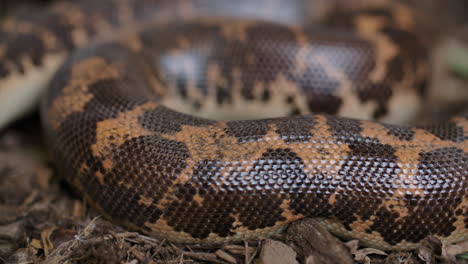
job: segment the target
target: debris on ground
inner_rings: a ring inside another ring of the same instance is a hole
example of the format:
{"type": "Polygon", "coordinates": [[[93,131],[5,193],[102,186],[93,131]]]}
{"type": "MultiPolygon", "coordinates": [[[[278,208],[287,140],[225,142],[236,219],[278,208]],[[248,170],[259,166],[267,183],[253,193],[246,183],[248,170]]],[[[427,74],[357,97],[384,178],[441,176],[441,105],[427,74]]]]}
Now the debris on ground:
{"type": "Polygon", "coordinates": [[[337,263],[347,264],[348,263],[353,263],[353,259],[349,250],[344,243],[332,235],[317,221],[313,219],[305,219],[293,223],[287,230],[286,239],[293,247],[298,254],[302,263],[314,264],[337,263]]]}

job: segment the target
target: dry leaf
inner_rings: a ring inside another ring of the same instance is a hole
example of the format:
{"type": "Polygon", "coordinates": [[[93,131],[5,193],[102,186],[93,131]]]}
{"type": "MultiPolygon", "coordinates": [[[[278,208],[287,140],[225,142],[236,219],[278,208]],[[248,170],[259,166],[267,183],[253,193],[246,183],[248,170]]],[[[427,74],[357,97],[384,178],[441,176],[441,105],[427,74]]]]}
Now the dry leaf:
{"type": "Polygon", "coordinates": [[[359,246],[359,240],[351,240],[347,242],[346,241],[345,246],[349,248],[351,254],[353,254],[358,250],[359,246]]]}
{"type": "Polygon", "coordinates": [[[366,248],[358,250],[354,254],[354,259],[357,261],[363,261],[369,255],[373,254],[386,256],[388,255],[384,252],[380,250],[372,248],[366,248]]]}
{"type": "Polygon", "coordinates": [[[435,258],[432,250],[429,248],[425,246],[421,246],[418,250],[418,257],[423,261],[427,264],[431,264],[435,263],[435,258]]]}
{"type": "Polygon", "coordinates": [[[48,256],[54,247],[53,243],[51,241],[51,234],[58,228],[56,227],[51,227],[53,228],[49,228],[41,232],[41,240],[43,247],[45,255],[46,256],[48,256]]]}
{"type": "Polygon", "coordinates": [[[431,236],[427,236],[421,243],[417,251],[419,259],[423,260],[426,264],[435,264],[436,262],[436,258],[441,254],[442,250],[442,243],[437,237],[431,236]]]}
{"type": "Polygon", "coordinates": [[[43,246],[41,241],[37,239],[32,239],[31,243],[30,241],[30,246],[31,246],[37,249],[43,249],[43,246]]]}
{"type": "Polygon", "coordinates": [[[462,254],[468,252],[468,240],[466,241],[464,241],[457,244],[449,245],[445,245],[445,243],[442,247],[442,255],[441,253],[442,258],[451,261],[456,261],[456,255],[462,254]]]}
{"type": "Polygon", "coordinates": [[[353,262],[352,256],[347,247],[338,239],[332,235],[330,233],[320,222],[315,219],[306,218],[302,220],[294,222],[287,230],[286,239],[290,245],[292,245],[297,253],[299,260],[308,263],[329,263],[352,264],[353,262]]]}
{"type": "Polygon", "coordinates": [[[273,240],[268,239],[263,246],[260,255],[260,263],[265,264],[297,264],[296,257],[296,252],[292,248],[285,244],[281,242],[273,240]]]}
{"type": "Polygon", "coordinates": [[[227,244],[229,245],[224,245],[223,248],[233,254],[241,255],[245,255],[247,253],[249,256],[253,254],[256,250],[256,248],[254,247],[247,246],[231,245],[227,244]]]}

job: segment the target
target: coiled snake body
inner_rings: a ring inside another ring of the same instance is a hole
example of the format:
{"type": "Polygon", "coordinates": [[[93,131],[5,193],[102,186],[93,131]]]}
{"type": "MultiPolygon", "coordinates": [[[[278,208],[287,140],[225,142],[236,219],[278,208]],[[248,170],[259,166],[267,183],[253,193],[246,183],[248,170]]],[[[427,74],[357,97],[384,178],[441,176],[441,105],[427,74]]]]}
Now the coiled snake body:
{"type": "MultiPolygon", "coordinates": [[[[467,116],[455,117],[446,123],[427,127],[412,127],[332,116],[334,114],[392,122],[411,117],[422,101],[427,69],[426,54],[419,40],[410,31],[411,24],[401,7],[385,11],[368,10],[334,20],[330,24],[353,24],[354,30],[309,28],[297,26],[307,17],[303,1],[216,1],[116,0],[94,1],[82,0],[74,2],[63,2],[35,15],[7,19],[0,27],[0,92],[4,95],[0,105],[14,107],[14,97],[32,92],[17,91],[49,81],[51,74],[55,73],[42,102],[42,118],[52,156],[63,177],[83,194],[87,201],[110,219],[146,233],[178,242],[217,242],[265,237],[284,228],[288,223],[306,217],[317,217],[335,234],[348,238],[358,238],[365,244],[384,249],[411,249],[428,235],[434,235],[449,243],[465,240],[468,236],[467,194],[468,148],[465,143],[468,135],[467,116]],[[191,113],[216,119],[269,118],[249,120],[219,121],[187,114],[191,113]],[[144,29],[135,30],[136,23],[144,29]]],[[[13,117],[3,116],[5,122],[13,117]]]]}

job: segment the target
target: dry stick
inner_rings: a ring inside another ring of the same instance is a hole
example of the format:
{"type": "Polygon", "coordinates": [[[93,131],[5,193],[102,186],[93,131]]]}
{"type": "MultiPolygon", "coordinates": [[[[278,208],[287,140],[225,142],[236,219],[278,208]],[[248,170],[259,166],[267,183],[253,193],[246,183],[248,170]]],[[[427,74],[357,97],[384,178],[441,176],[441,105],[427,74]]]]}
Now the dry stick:
{"type": "Polygon", "coordinates": [[[244,241],[245,252],[244,255],[245,256],[244,259],[245,263],[248,264],[249,257],[248,242],[246,241],[244,241]]]}
{"type": "Polygon", "coordinates": [[[183,252],[183,254],[189,257],[194,258],[200,260],[206,261],[210,261],[214,263],[224,264],[228,264],[229,263],[219,260],[215,254],[209,253],[205,253],[187,252],[183,252]]]}
{"type": "Polygon", "coordinates": [[[237,260],[232,256],[223,250],[219,249],[214,253],[218,256],[218,257],[222,259],[227,261],[228,262],[233,264],[237,263],[237,260]]]}
{"type": "Polygon", "coordinates": [[[252,263],[252,262],[257,254],[258,254],[259,250],[262,246],[262,241],[259,241],[259,243],[256,249],[246,264],[248,264],[252,263]]]}

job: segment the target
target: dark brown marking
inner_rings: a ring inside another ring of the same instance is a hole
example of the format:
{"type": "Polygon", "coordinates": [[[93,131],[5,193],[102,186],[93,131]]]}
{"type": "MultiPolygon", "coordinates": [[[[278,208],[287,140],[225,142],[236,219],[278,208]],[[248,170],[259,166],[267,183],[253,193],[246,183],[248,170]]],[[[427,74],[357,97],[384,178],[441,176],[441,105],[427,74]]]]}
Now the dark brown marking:
{"type": "Polygon", "coordinates": [[[219,105],[226,104],[226,103],[230,103],[232,98],[232,95],[229,90],[225,89],[222,87],[217,87],[216,92],[216,100],[219,105]]]}
{"type": "Polygon", "coordinates": [[[292,117],[287,119],[285,118],[276,120],[274,123],[276,127],[276,133],[278,133],[286,143],[291,143],[308,142],[313,136],[313,130],[316,123],[314,116],[308,115],[306,116],[302,116],[292,117]]]}
{"type": "Polygon", "coordinates": [[[456,123],[448,121],[450,122],[448,122],[422,127],[421,128],[429,132],[439,138],[443,140],[447,140],[459,143],[463,142],[465,140],[465,136],[464,134],[465,132],[463,127],[459,126],[458,127],[456,123]]]}
{"type": "Polygon", "coordinates": [[[138,202],[141,200],[141,193],[139,189],[133,188],[128,188],[107,183],[103,185],[99,185],[95,182],[88,186],[90,186],[87,190],[89,197],[92,197],[92,202],[99,204],[101,208],[105,208],[106,213],[116,221],[122,223],[131,223],[141,228],[145,228],[145,222],[156,222],[162,214],[162,211],[153,205],[146,206],[138,202]]]}
{"type": "Polygon", "coordinates": [[[304,116],[296,116],[288,119],[284,118],[278,118],[258,120],[230,121],[226,123],[227,127],[225,130],[227,134],[236,137],[239,142],[242,143],[254,141],[258,141],[267,134],[270,125],[275,125],[275,132],[279,134],[286,143],[292,143],[307,142],[313,135],[312,131],[316,122],[313,116],[309,115],[304,116]]]}
{"type": "Polygon", "coordinates": [[[244,143],[248,142],[257,141],[267,134],[268,130],[268,126],[270,122],[269,120],[246,120],[244,121],[229,121],[225,123],[227,127],[225,130],[226,134],[232,136],[236,137],[239,143],[244,143]]]}
{"type": "Polygon", "coordinates": [[[311,112],[316,113],[320,113],[334,114],[338,113],[339,110],[343,102],[343,99],[337,96],[329,95],[325,95],[323,96],[311,97],[308,101],[308,107],[311,112]]]}
{"type": "Polygon", "coordinates": [[[6,65],[4,63],[0,62],[0,78],[4,78],[8,76],[10,72],[6,67],[6,65]]]}
{"type": "Polygon", "coordinates": [[[388,124],[385,124],[383,125],[387,130],[388,135],[394,136],[398,138],[399,140],[410,141],[414,138],[415,132],[413,128],[405,126],[392,125],[388,124]]]}
{"type": "Polygon", "coordinates": [[[465,181],[466,173],[463,168],[468,167],[468,154],[461,149],[453,148],[444,148],[420,154],[420,164],[418,168],[417,180],[421,186],[425,186],[425,193],[423,197],[415,195],[405,195],[404,200],[409,214],[401,219],[398,214],[381,207],[376,213],[377,218],[381,221],[376,221],[370,228],[378,232],[391,244],[395,244],[404,240],[416,243],[423,239],[430,234],[435,235],[439,235],[443,237],[448,236],[456,229],[455,225],[456,217],[462,210],[456,212],[455,209],[462,201],[467,186],[465,181]],[[420,219],[426,219],[421,223],[420,219]]]}
{"type": "Polygon", "coordinates": [[[7,76],[10,72],[6,67],[4,63],[8,62],[14,65],[16,71],[23,74],[25,73],[25,69],[22,62],[23,58],[27,58],[31,60],[34,66],[38,66],[42,65],[44,56],[46,53],[46,49],[45,45],[42,40],[35,35],[31,34],[21,33],[13,34],[8,32],[5,37],[8,44],[4,52],[4,56],[0,59],[4,62],[2,62],[1,70],[3,76],[7,76]]]}
{"type": "Polygon", "coordinates": [[[194,166],[192,178],[188,183],[176,185],[174,193],[178,199],[173,201],[167,206],[168,210],[164,213],[164,217],[176,231],[183,231],[192,235],[193,237],[202,239],[207,238],[210,233],[214,233],[222,237],[226,237],[233,234],[231,230],[233,224],[235,220],[232,214],[235,203],[240,201],[235,199],[233,193],[229,194],[227,190],[220,190],[226,195],[216,195],[217,190],[213,188],[221,177],[220,170],[224,168],[224,164],[216,160],[204,160],[199,162],[194,166]],[[202,204],[193,199],[196,194],[204,199],[202,204]],[[219,196],[215,199],[211,199],[217,196],[219,196]]]}
{"type": "Polygon", "coordinates": [[[361,125],[359,120],[342,118],[337,117],[329,116],[327,122],[330,127],[333,136],[340,140],[349,141],[349,140],[353,141],[357,138],[363,138],[360,135],[363,129],[361,125]]]}
{"type": "Polygon", "coordinates": [[[290,105],[294,104],[295,100],[294,96],[290,95],[286,97],[286,103],[288,104],[292,104],[290,105]]]}
{"type": "Polygon", "coordinates": [[[355,139],[351,141],[352,136],[349,137],[350,141],[349,146],[351,150],[350,157],[345,161],[344,165],[338,174],[341,175],[342,179],[336,200],[333,210],[344,226],[351,230],[350,225],[357,220],[356,215],[362,221],[369,220],[376,212],[385,197],[390,197],[392,193],[392,182],[398,179],[398,172],[400,169],[396,164],[397,158],[395,154],[395,150],[389,145],[381,144],[375,139],[363,138],[356,135],[355,139]],[[356,199],[347,199],[351,196],[356,199]]]}
{"type": "Polygon", "coordinates": [[[165,134],[172,134],[181,131],[183,125],[198,127],[208,126],[216,122],[210,120],[196,117],[178,112],[170,109],[163,106],[160,106],[153,110],[147,112],[139,119],[139,123],[146,129],[150,131],[165,134]]]}
{"type": "MultiPolygon", "coordinates": [[[[136,138],[130,139],[112,152],[112,157],[109,157],[114,163],[112,170],[107,172],[104,176],[106,184],[111,186],[120,185],[123,189],[128,188],[122,186],[131,186],[137,190],[139,196],[135,198],[138,203],[140,197],[146,197],[151,199],[155,205],[163,198],[172,182],[176,180],[178,176],[187,166],[186,160],[190,155],[184,143],[166,139],[156,136],[141,136],[136,138]],[[133,163],[126,162],[127,157],[132,157],[133,163]]],[[[158,219],[162,212],[154,206],[135,205],[135,203],[128,204],[123,202],[119,207],[110,207],[109,213],[115,213],[112,211],[130,211],[125,215],[120,216],[131,220],[133,216],[140,220],[139,224],[146,222],[154,223],[158,219]]],[[[105,189],[90,195],[94,195],[95,199],[105,199],[103,197],[113,195],[104,193],[105,189]]]]}
{"type": "Polygon", "coordinates": [[[270,96],[270,91],[268,89],[264,89],[266,90],[263,90],[261,98],[261,101],[266,102],[270,99],[271,95],[270,96]]]}

